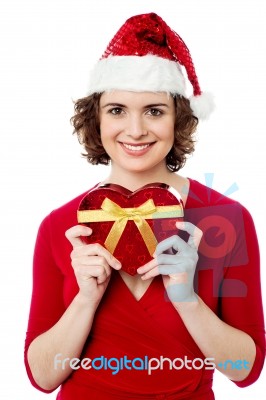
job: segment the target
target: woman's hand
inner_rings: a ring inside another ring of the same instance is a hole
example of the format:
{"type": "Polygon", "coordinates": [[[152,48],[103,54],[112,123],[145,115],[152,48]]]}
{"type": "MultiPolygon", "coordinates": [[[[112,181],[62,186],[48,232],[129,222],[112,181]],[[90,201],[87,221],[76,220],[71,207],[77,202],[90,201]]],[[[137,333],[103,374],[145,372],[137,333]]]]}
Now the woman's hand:
{"type": "Polygon", "coordinates": [[[154,255],[154,259],[142,267],[138,268],[137,272],[142,275],[143,280],[149,279],[160,274],[163,275],[163,282],[169,298],[171,302],[184,302],[195,301],[197,297],[194,291],[193,283],[196,266],[198,259],[198,248],[203,232],[190,222],[177,222],[176,224],[177,228],[188,232],[190,236],[187,243],[177,235],[176,235],[164,240],[158,244],[154,255]]]}
{"type": "Polygon", "coordinates": [[[86,299],[97,305],[98,305],[108,285],[111,275],[112,268],[118,270],[122,267],[120,263],[109,251],[99,244],[85,244],[81,237],[91,235],[92,231],[90,228],[82,225],[77,225],[66,231],[65,235],[72,245],[73,249],[71,253],[72,266],[74,271],[79,288],[79,293],[86,299]]]}

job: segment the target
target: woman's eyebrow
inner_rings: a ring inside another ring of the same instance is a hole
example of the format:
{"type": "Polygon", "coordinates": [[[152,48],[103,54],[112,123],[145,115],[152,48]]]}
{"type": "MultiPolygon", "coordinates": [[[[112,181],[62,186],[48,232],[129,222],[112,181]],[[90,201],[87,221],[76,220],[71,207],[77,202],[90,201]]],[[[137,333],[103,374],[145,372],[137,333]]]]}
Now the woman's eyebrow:
{"type": "MultiPolygon", "coordinates": [[[[143,108],[147,108],[160,107],[165,107],[169,108],[169,105],[165,103],[153,103],[155,104],[150,104],[143,106],[143,108]]],[[[104,108],[111,106],[112,107],[118,107],[125,108],[128,106],[118,103],[108,103],[104,105],[101,107],[104,108]]]]}
{"type": "Polygon", "coordinates": [[[149,104],[143,107],[146,108],[161,107],[165,107],[169,108],[169,105],[165,103],[156,103],[152,104],[149,104]]]}
{"type": "Polygon", "coordinates": [[[103,108],[111,106],[114,107],[118,107],[125,108],[126,106],[122,104],[118,103],[108,103],[102,106],[102,108],[103,108]]]}

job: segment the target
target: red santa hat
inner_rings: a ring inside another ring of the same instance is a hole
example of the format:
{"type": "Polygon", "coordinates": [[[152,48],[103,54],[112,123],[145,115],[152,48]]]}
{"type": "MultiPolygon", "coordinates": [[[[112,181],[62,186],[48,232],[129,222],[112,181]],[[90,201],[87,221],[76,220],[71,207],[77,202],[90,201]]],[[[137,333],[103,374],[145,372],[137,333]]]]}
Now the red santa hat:
{"type": "Polygon", "coordinates": [[[198,80],[190,53],[186,45],[180,36],[169,27],[159,16],[153,13],[134,16],[129,18],[116,34],[109,44],[106,50],[91,72],[88,94],[99,93],[106,91],[121,90],[140,92],[146,91],[171,93],[173,95],[179,95],[187,97],[185,88],[186,80],[182,72],[182,68],[186,70],[187,77],[191,84],[193,89],[193,95],[189,98],[192,111],[195,116],[200,119],[207,118],[214,108],[214,103],[212,97],[209,93],[202,93],[198,80]]]}

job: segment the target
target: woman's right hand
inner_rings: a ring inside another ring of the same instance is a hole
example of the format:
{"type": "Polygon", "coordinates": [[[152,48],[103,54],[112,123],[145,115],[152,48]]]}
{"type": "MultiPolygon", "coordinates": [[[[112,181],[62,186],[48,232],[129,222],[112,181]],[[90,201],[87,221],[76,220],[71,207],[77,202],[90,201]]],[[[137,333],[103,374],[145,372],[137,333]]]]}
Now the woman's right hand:
{"type": "Polygon", "coordinates": [[[98,243],[92,244],[85,244],[81,237],[89,236],[92,232],[91,228],[81,225],[76,225],[66,231],[65,235],[70,242],[73,248],[71,255],[72,266],[74,271],[79,288],[79,293],[81,296],[97,306],[99,303],[108,285],[111,276],[112,268],[117,270],[121,269],[121,263],[106,249],[98,243]]]}

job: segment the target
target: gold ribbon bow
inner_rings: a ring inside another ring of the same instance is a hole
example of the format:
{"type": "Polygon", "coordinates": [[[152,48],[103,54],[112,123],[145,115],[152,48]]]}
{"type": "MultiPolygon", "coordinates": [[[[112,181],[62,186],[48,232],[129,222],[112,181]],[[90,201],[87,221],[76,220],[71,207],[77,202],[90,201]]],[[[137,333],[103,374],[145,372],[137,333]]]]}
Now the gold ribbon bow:
{"type": "Polygon", "coordinates": [[[102,204],[101,208],[106,212],[116,217],[115,223],[113,225],[105,241],[105,245],[108,250],[113,254],[119,240],[127,224],[128,220],[133,220],[141,234],[151,256],[153,254],[156,248],[157,242],[152,230],[149,225],[145,219],[146,215],[152,214],[156,212],[156,208],[152,199],[150,199],[138,207],[134,208],[122,208],[117,204],[111,200],[106,197],[102,204]]]}
{"type": "Polygon", "coordinates": [[[154,202],[151,198],[138,207],[132,208],[123,208],[108,198],[106,197],[103,202],[100,210],[78,210],[78,222],[82,223],[108,221],[115,221],[104,243],[106,248],[113,254],[119,240],[126,226],[128,220],[133,220],[135,223],[149,251],[150,255],[153,255],[157,245],[157,241],[152,230],[146,220],[147,219],[170,218],[179,218],[184,216],[183,208],[181,204],[168,206],[155,206],[154,202]]]}

